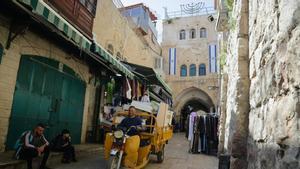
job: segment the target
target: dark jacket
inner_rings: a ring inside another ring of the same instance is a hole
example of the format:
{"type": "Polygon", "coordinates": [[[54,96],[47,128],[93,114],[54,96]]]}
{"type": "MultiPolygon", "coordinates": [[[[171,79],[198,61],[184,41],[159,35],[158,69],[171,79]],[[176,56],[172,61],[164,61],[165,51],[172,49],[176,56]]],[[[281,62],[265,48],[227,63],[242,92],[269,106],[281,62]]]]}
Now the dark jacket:
{"type": "MultiPolygon", "coordinates": [[[[118,127],[122,128],[126,128],[124,129],[127,130],[131,127],[134,126],[140,126],[142,125],[142,121],[141,118],[137,117],[129,118],[131,117],[126,117],[126,118],[122,120],[118,127]]],[[[129,130],[127,134],[127,135],[131,136],[139,134],[138,133],[138,132],[135,128],[131,128],[130,132],[129,130]]]]}
{"type": "Polygon", "coordinates": [[[66,138],[67,139],[64,139],[62,134],[60,134],[56,136],[51,142],[51,149],[55,151],[59,151],[65,147],[69,145],[71,145],[70,139],[66,138]]]}

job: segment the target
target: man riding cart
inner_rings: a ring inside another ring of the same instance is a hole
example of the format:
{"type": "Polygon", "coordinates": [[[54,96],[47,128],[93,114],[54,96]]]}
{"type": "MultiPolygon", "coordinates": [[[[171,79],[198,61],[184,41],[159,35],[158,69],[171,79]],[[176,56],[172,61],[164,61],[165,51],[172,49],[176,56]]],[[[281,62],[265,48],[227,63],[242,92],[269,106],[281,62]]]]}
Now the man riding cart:
{"type": "Polygon", "coordinates": [[[157,157],[157,161],[161,163],[164,159],[164,148],[166,143],[172,137],[173,133],[173,129],[171,123],[172,119],[172,115],[168,109],[166,104],[161,103],[159,110],[157,114],[150,112],[144,112],[136,110],[135,106],[130,106],[128,111],[120,112],[114,116],[113,121],[112,133],[107,133],[105,141],[105,158],[110,160],[110,169],[118,169],[122,166],[128,168],[132,168],[137,169],[145,167],[149,160],[150,154],[155,154],[157,157]]]}

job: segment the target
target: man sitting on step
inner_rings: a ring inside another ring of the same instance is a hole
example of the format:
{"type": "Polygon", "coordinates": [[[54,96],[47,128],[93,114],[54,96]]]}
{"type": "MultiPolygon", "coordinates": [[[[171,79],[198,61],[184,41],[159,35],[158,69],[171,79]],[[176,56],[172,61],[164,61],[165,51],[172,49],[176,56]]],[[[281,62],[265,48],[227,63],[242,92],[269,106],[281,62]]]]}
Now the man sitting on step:
{"type": "Polygon", "coordinates": [[[50,152],[49,143],[43,134],[45,129],[45,125],[40,123],[36,125],[36,127],[31,131],[25,131],[20,137],[16,143],[15,147],[16,149],[16,154],[15,154],[17,159],[22,159],[27,161],[27,169],[32,169],[32,161],[35,157],[43,155],[43,158],[41,163],[39,169],[51,169],[45,166],[48,159],[50,152]]]}
{"type": "Polygon", "coordinates": [[[62,130],[61,134],[57,135],[51,142],[51,151],[62,152],[63,152],[63,157],[61,162],[64,163],[70,163],[70,161],[77,162],[75,155],[75,151],[74,147],[71,143],[71,140],[70,131],[66,129],[65,129],[63,130],[62,130]]]}

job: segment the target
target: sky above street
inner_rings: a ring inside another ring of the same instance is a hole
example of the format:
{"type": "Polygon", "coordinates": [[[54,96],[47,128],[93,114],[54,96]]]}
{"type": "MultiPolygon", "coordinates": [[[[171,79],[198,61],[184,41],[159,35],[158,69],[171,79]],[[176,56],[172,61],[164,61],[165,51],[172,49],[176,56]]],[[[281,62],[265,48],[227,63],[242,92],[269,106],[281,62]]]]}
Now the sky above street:
{"type": "Polygon", "coordinates": [[[164,19],[164,12],[165,14],[163,7],[166,7],[168,11],[168,12],[179,11],[180,11],[180,5],[183,4],[196,3],[200,2],[204,2],[205,3],[205,7],[213,7],[213,4],[214,0],[121,0],[124,6],[127,6],[139,3],[143,3],[150,8],[151,11],[155,12],[158,18],[157,31],[158,29],[158,38],[159,42],[161,42],[162,28],[161,20],[164,19]]]}

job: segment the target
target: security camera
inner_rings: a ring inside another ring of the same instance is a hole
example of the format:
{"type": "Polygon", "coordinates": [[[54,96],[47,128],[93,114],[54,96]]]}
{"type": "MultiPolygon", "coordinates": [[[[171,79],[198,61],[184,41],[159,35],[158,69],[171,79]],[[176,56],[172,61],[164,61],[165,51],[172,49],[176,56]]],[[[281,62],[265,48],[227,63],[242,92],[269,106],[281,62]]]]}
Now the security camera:
{"type": "Polygon", "coordinates": [[[211,15],[209,15],[208,18],[209,21],[212,22],[215,20],[213,16],[211,15]]]}

